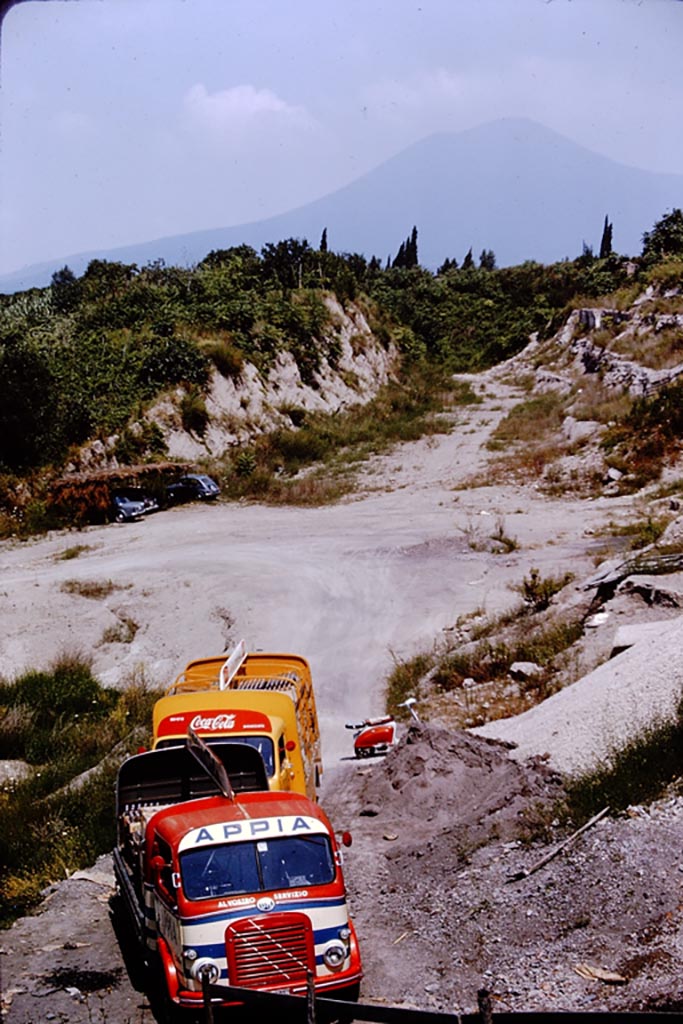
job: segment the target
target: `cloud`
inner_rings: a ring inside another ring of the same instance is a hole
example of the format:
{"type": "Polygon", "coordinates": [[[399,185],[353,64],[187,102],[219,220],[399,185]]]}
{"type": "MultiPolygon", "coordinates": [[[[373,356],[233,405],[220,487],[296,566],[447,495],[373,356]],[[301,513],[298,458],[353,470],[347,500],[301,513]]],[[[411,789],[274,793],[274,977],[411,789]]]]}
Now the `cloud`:
{"type": "Polygon", "coordinates": [[[210,136],[216,141],[227,139],[234,143],[236,137],[250,137],[254,131],[262,131],[265,125],[291,129],[307,129],[312,127],[312,120],[304,108],[290,104],[268,89],[258,89],[249,84],[239,85],[231,88],[210,93],[204,84],[199,83],[192,86],[183,98],[182,107],[185,125],[190,129],[210,136]]]}
{"type": "Polygon", "coordinates": [[[270,89],[244,84],[212,92],[201,82],[187,90],[182,99],[178,121],[169,127],[164,146],[166,152],[175,154],[170,162],[185,182],[202,181],[201,191],[194,190],[193,202],[197,209],[203,202],[211,206],[213,223],[235,223],[267,217],[302,204],[328,190],[319,184],[334,161],[336,139],[334,134],[305,108],[288,102],[270,89]]]}

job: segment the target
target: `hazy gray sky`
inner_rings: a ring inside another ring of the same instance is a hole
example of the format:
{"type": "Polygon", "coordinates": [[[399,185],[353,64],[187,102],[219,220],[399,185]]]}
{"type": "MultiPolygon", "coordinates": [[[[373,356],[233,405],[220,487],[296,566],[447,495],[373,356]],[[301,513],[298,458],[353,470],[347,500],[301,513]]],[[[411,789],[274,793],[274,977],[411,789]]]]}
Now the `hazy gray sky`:
{"type": "Polygon", "coordinates": [[[683,59],[683,3],[672,0],[177,0],[50,0],[15,4],[3,22],[0,61],[0,274],[46,258],[256,220],[296,207],[337,189],[424,136],[441,131],[455,132],[501,117],[529,117],[606,156],[646,169],[683,173],[683,59]]]}

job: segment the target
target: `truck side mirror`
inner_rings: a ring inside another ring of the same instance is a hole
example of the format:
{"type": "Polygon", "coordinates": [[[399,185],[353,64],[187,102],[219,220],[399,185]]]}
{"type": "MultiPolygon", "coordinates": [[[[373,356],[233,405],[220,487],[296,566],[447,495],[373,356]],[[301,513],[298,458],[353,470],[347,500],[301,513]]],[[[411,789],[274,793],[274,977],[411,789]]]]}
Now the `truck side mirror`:
{"type": "Polygon", "coordinates": [[[161,855],[158,854],[151,858],[150,865],[153,872],[158,874],[166,867],[166,863],[164,859],[161,855]]]}
{"type": "Polygon", "coordinates": [[[346,847],[350,847],[352,844],[352,834],[348,831],[344,831],[341,836],[342,844],[346,847]]]}

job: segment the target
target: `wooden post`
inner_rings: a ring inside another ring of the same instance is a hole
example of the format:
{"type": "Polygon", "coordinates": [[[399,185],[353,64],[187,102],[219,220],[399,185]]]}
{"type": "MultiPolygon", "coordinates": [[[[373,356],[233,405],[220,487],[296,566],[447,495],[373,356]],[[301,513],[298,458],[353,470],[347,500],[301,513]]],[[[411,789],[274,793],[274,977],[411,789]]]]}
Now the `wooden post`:
{"type": "Polygon", "coordinates": [[[316,1011],[315,994],[314,977],[313,973],[310,969],[307,973],[307,1024],[316,1024],[316,1011]]]}
{"type": "Polygon", "coordinates": [[[478,1006],[481,1024],[492,1024],[492,1010],[490,992],[485,988],[483,988],[478,991],[478,1006]]]}

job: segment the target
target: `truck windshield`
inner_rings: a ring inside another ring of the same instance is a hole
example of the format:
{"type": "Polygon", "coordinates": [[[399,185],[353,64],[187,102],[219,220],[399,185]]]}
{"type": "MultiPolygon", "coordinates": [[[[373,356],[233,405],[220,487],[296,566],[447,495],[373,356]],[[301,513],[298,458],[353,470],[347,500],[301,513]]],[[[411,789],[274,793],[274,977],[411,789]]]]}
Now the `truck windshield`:
{"type": "Polygon", "coordinates": [[[335,878],[335,867],[329,840],[325,835],[317,834],[305,837],[286,837],[275,839],[207,846],[181,854],[180,863],[183,890],[187,898],[193,900],[222,897],[237,894],[276,890],[328,884],[335,878]]]}
{"type": "MultiPolygon", "coordinates": [[[[231,742],[248,744],[258,750],[264,762],[267,775],[270,779],[274,774],[275,769],[273,740],[268,736],[222,735],[213,737],[201,736],[207,742],[227,743],[231,742]]],[[[186,742],[186,736],[160,740],[157,745],[157,749],[180,746],[186,742]]]]}
{"type": "Polygon", "coordinates": [[[269,778],[273,776],[275,770],[274,759],[274,746],[273,741],[270,737],[262,736],[237,735],[233,736],[222,735],[216,738],[216,742],[226,743],[224,742],[244,743],[253,747],[260,753],[264,763],[267,775],[269,778]]]}

